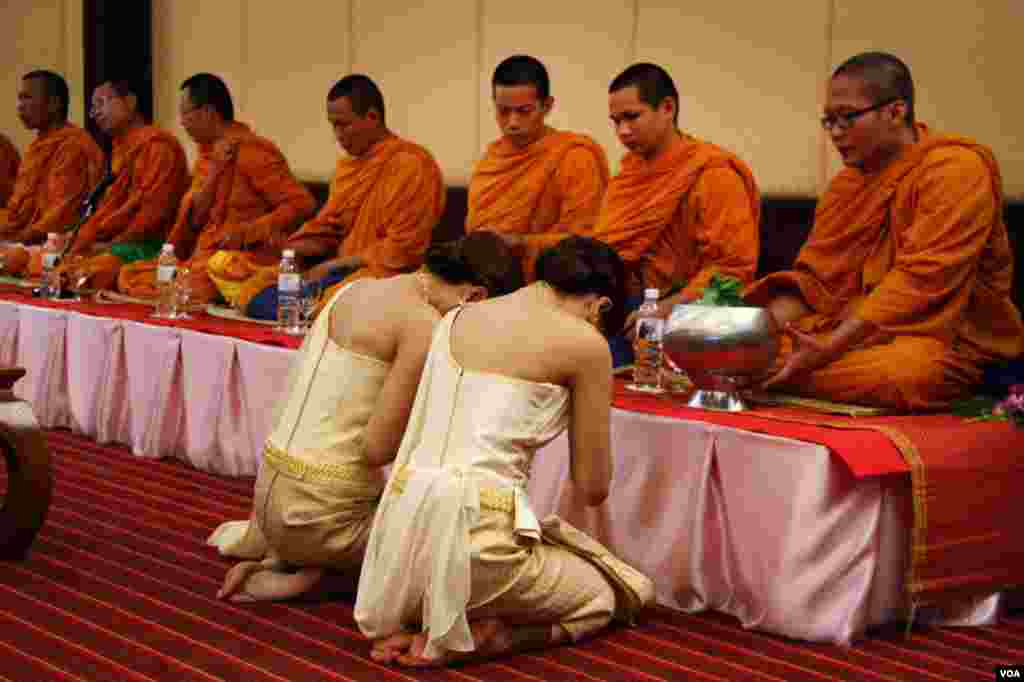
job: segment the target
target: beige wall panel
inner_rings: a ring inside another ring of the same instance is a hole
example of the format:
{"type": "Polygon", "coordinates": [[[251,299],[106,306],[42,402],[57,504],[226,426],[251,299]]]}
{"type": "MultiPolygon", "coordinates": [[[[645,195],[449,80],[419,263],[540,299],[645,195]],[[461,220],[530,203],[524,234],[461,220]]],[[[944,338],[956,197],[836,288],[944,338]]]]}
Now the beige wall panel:
{"type": "Polygon", "coordinates": [[[615,169],[623,151],[608,120],[607,88],[610,81],[631,60],[634,19],[634,2],[622,1],[593,2],[586,0],[522,0],[513,4],[496,0],[483,0],[482,28],[483,54],[479,93],[482,138],[477,155],[500,134],[495,120],[492,102],[491,81],[495,67],[504,59],[514,54],[529,54],[542,60],[549,72],[556,105],[547,122],[555,128],[572,130],[590,135],[603,145],[615,169]]]}
{"type": "Polygon", "coordinates": [[[303,179],[329,179],[333,172],[339,151],[326,118],[326,95],[332,84],[349,71],[349,3],[335,0],[303,0],[300,12],[290,3],[247,2],[247,63],[243,72],[246,88],[246,110],[243,120],[280,146],[296,175],[303,179]]]}
{"type": "Polygon", "coordinates": [[[244,122],[248,119],[247,96],[246,37],[242,29],[248,4],[243,0],[153,0],[154,108],[156,122],[175,133],[183,143],[191,161],[196,157],[196,148],[178,122],[179,87],[183,80],[198,72],[208,72],[216,74],[225,80],[232,94],[237,117],[244,122]]]}
{"type": "Polygon", "coordinates": [[[816,123],[820,111],[821,85],[827,59],[828,0],[789,0],[783,9],[778,3],[759,3],[746,0],[721,0],[710,3],[681,3],[674,0],[640,0],[637,30],[637,60],[655,62],[667,68],[681,94],[680,128],[731,150],[750,164],[764,194],[813,194],[816,188],[822,139],[816,123]]]}
{"type": "Polygon", "coordinates": [[[353,0],[353,70],[367,74],[381,87],[385,98],[388,125],[397,133],[427,147],[438,161],[449,184],[466,183],[469,170],[478,153],[477,84],[479,45],[477,35],[478,10],[476,0],[447,0],[440,2],[400,0],[353,0]]]}
{"type": "MultiPolygon", "coordinates": [[[[837,0],[832,53],[833,67],[860,51],[881,50],[894,53],[910,66],[915,81],[917,117],[938,129],[970,136],[991,147],[1000,161],[1007,194],[1019,198],[1024,197],[1024,92],[1021,87],[1020,66],[1021,31],[1024,26],[1024,3],[1019,0],[981,0],[969,3],[943,3],[941,11],[929,12],[923,18],[921,3],[901,3],[888,0],[837,0]]],[[[840,167],[834,151],[830,151],[832,170],[840,167]]]]}
{"type": "MultiPolygon", "coordinates": [[[[65,0],[65,11],[64,15],[65,27],[65,73],[71,86],[71,100],[70,117],[76,121],[84,121],[87,108],[82,90],[85,82],[84,23],[84,10],[83,3],[78,0],[65,0]]],[[[87,93],[91,97],[91,93],[87,93]]]]}
{"type": "MultiPolygon", "coordinates": [[[[75,23],[73,0],[10,0],[0,5],[0,62],[5,65],[0,81],[0,128],[22,151],[32,141],[34,133],[25,129],[16,113],[17,93],[23,74],[36,69],[49,69],[62,74],[68,82],[71,101],[70,118],[77,123],[82,123],[82,46],[81,29],[76,35],[70,29],[75,23]]],[[[77,13],[77,27],[81,28],[81,9],[77,13]]]]}

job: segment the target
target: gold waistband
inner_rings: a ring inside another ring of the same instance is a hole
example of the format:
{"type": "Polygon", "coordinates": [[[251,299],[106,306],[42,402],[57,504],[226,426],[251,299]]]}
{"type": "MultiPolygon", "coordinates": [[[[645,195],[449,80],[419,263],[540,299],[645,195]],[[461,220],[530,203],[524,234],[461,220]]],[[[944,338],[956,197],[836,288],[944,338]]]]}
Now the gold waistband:
{"type": "MultiPolygon", "coordinates": [[[[515,498],[513,489],[480,486],[479,492],[480,507],[507,513],[515,513],[515,498]]],[[[407,467],[403,467],[392,475],[392,493],[400,496],[404,491],[409,475],[407,467]]]]}
{"type": "Polygon", "coordinates": [[[299,480],[328,483],[332,482],[371,483],[371,471],[365,466],[354,464],[322,463],[314,463],[302,460],[276,447],[267,441],[264,446],[264,462],[278,471],[299,480]]]}

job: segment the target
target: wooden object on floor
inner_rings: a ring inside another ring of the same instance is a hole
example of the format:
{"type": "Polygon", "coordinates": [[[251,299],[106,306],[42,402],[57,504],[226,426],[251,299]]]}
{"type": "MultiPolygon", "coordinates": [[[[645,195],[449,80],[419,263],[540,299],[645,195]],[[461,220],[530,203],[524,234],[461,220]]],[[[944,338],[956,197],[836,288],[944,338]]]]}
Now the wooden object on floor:
{"type": "Polygon", "coordinates": [[[13,385],[26,374],[22,368],[2,368],[0,372],[0,447],[7,466],[7,489],[0,512],[0,560],[23,560],[44,522],[51,502],[52,475],[49,451],[42,432],[28,403],[15,397],[13,393],[13,385]]]}

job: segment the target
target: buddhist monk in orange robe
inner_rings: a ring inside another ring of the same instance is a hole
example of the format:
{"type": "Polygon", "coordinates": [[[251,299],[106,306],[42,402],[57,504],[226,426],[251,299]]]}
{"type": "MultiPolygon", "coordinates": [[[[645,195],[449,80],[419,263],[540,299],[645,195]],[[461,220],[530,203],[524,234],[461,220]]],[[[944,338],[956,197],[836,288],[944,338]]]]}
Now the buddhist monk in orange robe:
{"type": "MultiPolygon", "coordinates": [[[[755,277],[759,252],[760,195],[750,167],[732,153],[678,130],[678,92],[669,74],[655,64],[641,63],[629,67],[613,80],[609,89],[609,111],[619,140],[629,151],[621,162],[619,174],[610,181],[597,223],[591,235],[611,245],[629,268],[631,306],[638,305],[644,288],[658,288],[662,295],[657,314],[666,318],[674,305],[697,299],[715,272],[748,283],[755,277]]],[[[615,365],[631,362],[631,351],[620,338],[612,338],[615,365]]],[[[627,318],[626,335],[631,337],[636,314],[627,318]]]]}
{"type": "MultiPolygon", "coordinates": [[[[335,83],[327,95],[327,117],[337,141],[348,156],[338,161],[328,200],[318,214],[292,235],[284,245],[306,261],[327,259],[304,272],[304,281],[324,287],[364,277],[387,277],[417,269],[430,242],[432,231],[443,213],[446,196],[441,170],[431,154],[423,147],[393,134],[386,126],[384,98],[376,84],[365,75],[352,74],[335,83]]],[[[251,277],[240,290],[238,305],[254,317],[271,318],[276,316],[276,270],[268,270],[251,277]]]]}
{"type": "Polygon", "coordinates": [[[1024,351],[1024,324],[1011,299],[1013,258],[1002,214],[1002,187],[998,165],[990,150],[967,138],[938,134],[914,120],[914,91],[909,68],[897,58],[886,53],[863,53],[840,65],[830,81],[823,123],[846,166],[831,183],[817,206],[814,226],[791,271],[773,274],[753,284],[745,294],[747,302],[767,306],[788,332],[779,364],[763,385],[820,398],[909,410],[939,409],[967,393],[980,380],[984,363],[1017,357],[1024,351]]]}
{"type": "Polygon", "coordinates": [[[524,272],[531,281],[534,262],[541,251],[572,234],[583,234],[593,228],[610,175],[608,162],[602,147],[586,135],[552,129],[544,123],[554,104],[547,70],[539,60],[529,56],[517,55],[504,60],[496,69],[491,81],[496,119],[503,136],[490,145],[476,166],[469,182],[466,230],[488,229],[500,234],[522,254],[524,272]]]}
{"type": "Polygon", "coordinates": [[[0,206],[6,206],[7,202],[13,191],[20,162],[20,154],[12,142],[4,135],[0,133],[0,206]]]}
{"type": "MultiPolygon", "coordinates": [[[[62,76],[48,71],[32,71],[22,79],[18,95],[18,115],[26,127],[37,131],[37,137],[29,146],[20,165],[13,192],[4,207],[0,209],[0,240],[30,244],[42,243],[50,232],[63,233],[77,220],[82,199],[100,180],[103,170],[103,153],[87,131],[68,122],[68,87],[62,76]]],[[[29,254],[21,245],[3,250],[4,271],[11,274],[24,274],[28,268],[29,254]]]]}
{"type": "MultiPolygon", "coordinates": [[[[192,302],[208,303],[220,295],[207,270],[208,261],[219,251],[224,250],[254,267],[269,266],[279,260],[282,245],[287,237],[315,209],[315,201],[307,189],[294,177],[282,153],[272,142],[253,133],[248,126],[235,121],[231,96],[223,80],[211,74],[200,73],[183,82],[179,108],[181,124],[199,148],[191,186],[182,200],[174,226],[168,238],[179,260],[179,276],[185,277],[192,302]]],[[[118,289],[132,297],[156,298],[155,259],[123,265],[118,278],[118,289]]]]}
{"type": "Polygon", "coordinates": [[[128,81],[119,80],[102,83],[93,93],[91,114],[101,129],[112,138],[111,171],[114,178],[95,211],[79,228],[73,236],[61,268],[70,278],[95,289],[111,289],[115,287],[122,263],[149,259],[156,256],[175,217],[181,198],[189,184],[188,166],[184,150],[174,135],[148,123],[139,108],[139,97],[135,85],[128,81]]]}

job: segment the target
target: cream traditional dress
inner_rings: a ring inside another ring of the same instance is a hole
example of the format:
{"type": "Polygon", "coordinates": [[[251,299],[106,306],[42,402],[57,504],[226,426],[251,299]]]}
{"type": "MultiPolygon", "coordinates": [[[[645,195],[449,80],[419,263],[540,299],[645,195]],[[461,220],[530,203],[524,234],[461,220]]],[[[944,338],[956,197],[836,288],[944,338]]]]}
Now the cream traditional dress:
{"type": "Polygon", "coordinates": [[[385,482],[383,472],[368,465],[363,454],[364,433],[391,364],[339,347],[328,335],[332,308],[350,284],[333,295],[322,314],[318,315],[304,344],[283,408],[265,445],[264,459],[255,484],[252,520],[223,523],[207,540],[226,556],[259,560],[271,546],[282,560],[294,565],[357,569],[367,541],[374,511],[385,482]]]}
{"type": "Polygon", "coordinates": [[[635,612],[654,597],[651,581],[611,555],[603,546],[554,516],[539,523],[529,505],[525,490],[534,453],[568,426],[572,396],[566,387],[463,369],[450,352],[450,333],[460,308],[446,315],[437,329],[393,472],[375,517],[360,578],[354,617],[368,638],[382,638],[406,628],[420,628],[429,634],[424,656],[437,657],[445,651],[473,651],[469,620],[495,616],[510,624],[559,623],[575,640],[607,625],[614,615],[630,621],[635,612]]]}

